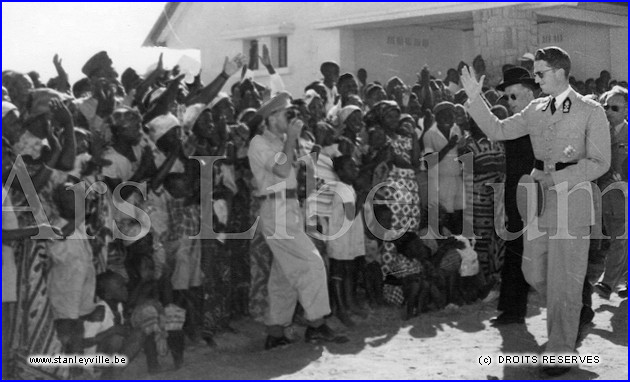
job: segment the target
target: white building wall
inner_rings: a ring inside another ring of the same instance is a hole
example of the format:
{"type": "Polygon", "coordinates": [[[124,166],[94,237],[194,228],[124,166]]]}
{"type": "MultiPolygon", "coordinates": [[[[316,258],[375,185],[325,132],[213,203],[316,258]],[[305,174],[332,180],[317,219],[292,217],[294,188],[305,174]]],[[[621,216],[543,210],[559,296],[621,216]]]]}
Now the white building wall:
{"type": "Polygon", "coordinates": [[[472,61],[474,57],[478,54],[477,48],[474,43],[474,31],[466,31],[461,34],[462,42],[462,60],[468,64],[472,65],[472,61]]]}
{"type": "Polygon", "coordinates": [[[355,31],[355,42],[354,51],[358,67],[364,67],[368,73],[368,81],[378,80],[383,83],[393,76],[398,76],[406,83],[410,84],[415,83],[417,79],[416,75],[426,64],[434,76],[441,78],[445,77],[448,68],[456,68],[459,62],[464,59],[471,63],[472,57],[463,57],[463,32],[459,31],[436,28],[416,27],[398,27],[396,28],[384,28],[355,31]]]}
{"type": "MultiPolygon", "coordinates": [[[[576,79],[584,81],[589,78],[598,78],[601,70],[611,70],[611,61],[610,28],[602,26],[562,23],[550,23],[548,24],[539,24],[538,29],[539,30],[538,39],[539,47],[554,46],[558,46],[567,51],[571,58],[572,64],[571,75],[575,76],[576,79]]],[[[624,52],[627,56],[627,44],[624,52]]]]}
{"type": "Polygon", "coordinates": [[[628,27],[624,28],[610,28],[610,36],[611,74],[614,79],[627,81],[628,77],[628,27]]]}

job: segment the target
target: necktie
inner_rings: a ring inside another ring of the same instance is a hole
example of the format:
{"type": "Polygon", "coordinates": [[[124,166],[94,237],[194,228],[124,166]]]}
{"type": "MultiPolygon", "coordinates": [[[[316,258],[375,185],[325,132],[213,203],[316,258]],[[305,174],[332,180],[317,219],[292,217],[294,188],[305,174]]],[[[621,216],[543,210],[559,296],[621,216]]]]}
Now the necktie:
{"type": "Polygon", "coordinates": [[[552,98],[550,107],[552,115],[556,112],[556,102],[555,98],[552,98]]]}

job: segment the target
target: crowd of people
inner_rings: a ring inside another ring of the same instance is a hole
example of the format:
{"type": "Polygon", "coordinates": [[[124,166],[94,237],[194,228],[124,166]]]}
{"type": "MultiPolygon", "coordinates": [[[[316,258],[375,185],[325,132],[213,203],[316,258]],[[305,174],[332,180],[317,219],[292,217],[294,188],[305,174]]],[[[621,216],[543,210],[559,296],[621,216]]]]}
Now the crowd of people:
{"type": "MultiPolygon", "coordinates": [[[[499,297],[497,325],[524,322],[529,280],[521,272],[523,239],[506,240],[503,231],[517,232],[524,226],[515,202],[519,177],[532,171],[539,156],[526,134],[493,134],[468,112],[481,99],[498,121],[531,110],[532,101],[546,99],[539,85],[545,73],[534,67],[534,55],[524,55],[521,66],[505,65],[501,84],[481,88],[485,71],[483,57],[477,56],[470,67],[483,97],[471,97],[459,76],[471,73],[465,61],[447,71],[446,79],[435,78],[427,67],[420,70],[416,84],[405,84],[399,77],[369,81],[366,70],[341,74],[339,64],[328,60],[320,65],[322,77],[305,86],[303,94],[289,95],[264,46],[262,55],[226,57],[222,71],[206,86],[197,75],[193,83],[185,83],[178,68],[165,69],[160,56],[156,69],[143,78],[130,67],[119,76],[106,52],[98,52],[81,69],[85,77],[72,84],[58,56],[53,60],[58,76],[43,84],[36,72],[3,71],[3,378],[68,378],[80,373],[72,368],[39,368],[26,362],[31,354],[119,353],[133,358],[143,349],[149,371],[159,370],[158,356],[170,352],[176,368],[182,366],[186,341],[205,342],[213,348],[216,334],[234,330],[229,323],[246,316],[269,326],[266,349],[287,345],[294,341],[285,329],[294,322],[305,323],[307,341],[348,341],[325,323],[330,313],[350,329],[380,305],[402,310],[403,320],[426,312],[499,297]],[[269,73],[269,84],[256,82],[250,69],[258,67],[258,59],[269,73]],[[228,95],[223,87],[236,76],[228,95]],[[230,234],[251,232],[233,239],[230,234]]],[[[613,80],[605,69],[596,80],[567,79],[576,92],[604,106],[613,137],[612,167],[602,178],[601,183],[627,182],[627,82],[613,80]]],[[[614,239],[596,243],[597,249],[610,254],[602,281],[594,288],[607,298],[622,280],[627,269],[627,240],[614,239]]],[[[618,237],[626,201],[611,194],[604,202],[604,231],[618,237]]],[[[98,370],[103,377],[112,376],[121,369],[98,370]]]]}

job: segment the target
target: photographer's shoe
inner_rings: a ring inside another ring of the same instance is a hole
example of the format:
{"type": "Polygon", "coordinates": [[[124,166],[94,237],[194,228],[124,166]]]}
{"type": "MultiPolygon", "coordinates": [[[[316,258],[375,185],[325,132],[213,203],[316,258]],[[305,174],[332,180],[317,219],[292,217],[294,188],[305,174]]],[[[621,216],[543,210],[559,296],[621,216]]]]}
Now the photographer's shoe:
{"type": "Polygon", "coordinates": [[[350,341],[347,337],[340,335],[336,334],[332,329],[325,324],[318,327],[307,327],[305,334],[305,341],[309,343],[330,342],[341,344],[350,341]]]}
{"type": "Polygon", "coordinates": [[[270,350],[279,347],[285,347],[293,343],[290,339],[284,336],[280,337],[268,336],[265,343],[265,350],[270,350]]]}

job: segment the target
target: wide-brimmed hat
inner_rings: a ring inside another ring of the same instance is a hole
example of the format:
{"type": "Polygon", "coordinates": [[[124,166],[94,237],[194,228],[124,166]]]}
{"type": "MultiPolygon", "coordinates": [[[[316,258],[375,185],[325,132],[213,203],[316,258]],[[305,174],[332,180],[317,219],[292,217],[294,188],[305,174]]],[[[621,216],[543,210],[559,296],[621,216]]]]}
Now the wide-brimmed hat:
{"type": "Polygon", "coordinates": [[[261,116],[264,119],[268,118],[271,115],[281,110],[287,109],[292,107],[291,100],[291,96],[288,92],[284,91],[278,94],[263,104],[258,110],[257,115],[261,116]]]}
{"type": "Polygon", "coordinates": [[[533,87],[537,87],[535,80],[530,74],[528,70],[522,67],[518,66],[506,70],[503,74],[503,81],[495,88],[500,91],[505,91],[505,88],[515,84],[525,84],[533,87]]]}

